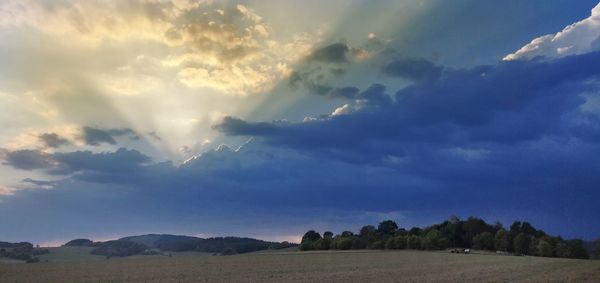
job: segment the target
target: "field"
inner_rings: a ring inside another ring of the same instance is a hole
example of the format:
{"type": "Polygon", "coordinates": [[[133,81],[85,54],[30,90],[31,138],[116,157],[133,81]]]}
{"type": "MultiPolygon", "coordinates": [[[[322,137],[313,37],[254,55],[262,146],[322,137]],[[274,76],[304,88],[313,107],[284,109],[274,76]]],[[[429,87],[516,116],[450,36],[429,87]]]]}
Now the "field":
{"type": "Polygon", "coordinates": [[[171,257],[159,256],[150,256],[107,260],[101,257],[89,258],[73,249],[60,252],[69,254],[65,258],[71,260],[60,260],[58,255],[44,259],[49,261],[36,264],[24,264],[0,263],[0,282],[212,282],[216,281],[255,282],[273,281],[280,282],[379,282],[412,281],[542,281],[600,282],[600,261],[476,254],[453,254],[446,252],[433,252],[402,250],[396,251],[298,252],[294,251],[244,254],[231,256],[209,256],[205,254],[175,254],[171,257]]]}

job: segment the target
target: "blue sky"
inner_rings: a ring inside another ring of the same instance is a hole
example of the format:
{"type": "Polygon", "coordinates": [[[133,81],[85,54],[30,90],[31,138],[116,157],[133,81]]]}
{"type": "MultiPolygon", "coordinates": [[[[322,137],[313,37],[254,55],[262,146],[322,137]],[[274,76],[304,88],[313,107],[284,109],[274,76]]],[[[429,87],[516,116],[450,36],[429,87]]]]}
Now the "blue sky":
{"type": "Polygon", "coordinates": [[[240,235],[276,240],[296,240],[308,229],[342,231],[388,219],[396,220],[402,227],[421,226],[439,222],[453,215],[481,217],[508,225],[514,220],[526,220],[552,234],[590,239],[600,235],[599,220],[600,179],[597,175],[600,152],[600,10],[595,1],[328,1],[138,1],[8,1],[0,3],[0,125],[0,240],[58,244],[73,238],[108,239],[131,234],[164,233],[199,235],[240,235]]]}

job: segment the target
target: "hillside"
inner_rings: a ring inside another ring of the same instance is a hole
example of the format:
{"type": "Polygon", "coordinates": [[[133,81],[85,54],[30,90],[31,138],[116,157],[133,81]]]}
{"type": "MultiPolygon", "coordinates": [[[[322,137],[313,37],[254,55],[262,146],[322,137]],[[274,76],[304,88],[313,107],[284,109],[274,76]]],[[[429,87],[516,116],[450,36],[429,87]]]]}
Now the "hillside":
{"type": "Polygon", "coordinates": [[[269,249],[278,249],[296,246],[295,244],[274,242],[265,241],[251,238],[239,237],[216,237],[203,239],[197,237],[176,235],[160,234],[146,234],[148,235],[130,236],[119,239],[119,241],[127,241],[141,244],[149,248],[164,251],[176,252],[189,251],[221,253],[227,249],[236,253],[244,253],[269,249]]]}

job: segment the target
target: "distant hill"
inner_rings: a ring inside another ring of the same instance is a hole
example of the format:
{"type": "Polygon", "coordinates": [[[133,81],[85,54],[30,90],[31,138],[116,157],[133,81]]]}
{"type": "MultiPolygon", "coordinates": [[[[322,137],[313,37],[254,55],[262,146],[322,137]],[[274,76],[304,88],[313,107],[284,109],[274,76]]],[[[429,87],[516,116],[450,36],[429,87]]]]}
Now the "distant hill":
{"type": "Polygon", "coordinates": [[[88,239],[74,239],[64,244],[63,246],[71,246],[75,247],[80,246],[91,247],[95,245],[96,244],[92,241],[88,239]]]}
{"type": "Polygon", "coordinates": [[[216,237],[203,239],[198,237],[174,235],[162,234],[150,234],[144,235],[125,237],[118,240],[123,241],[128,241],[144,245],[149,248],[159,249],[163,251],[170,251],[174,252],[189,251],[220,253],[226,250],[230,251],[232,250],[238,253],[243,253],[269,249],[279,249],[296,246],[296,244],[273,242],[265,241],[251,238],[237,237],[216,237]]]}
{"type": "Polygon", "coordinates": [[[190,251],[197,250],[197,248],[204,239],[196,237],[188,236],[177,235],[161,234],[148,234],[146,235],[133,236],[125,237],[118,240],[123,241],[128,241],[136,243],[141,244],[149,248],[159,249],[163,251],[171,251],[175,252],[186,251],[190,251]]]}

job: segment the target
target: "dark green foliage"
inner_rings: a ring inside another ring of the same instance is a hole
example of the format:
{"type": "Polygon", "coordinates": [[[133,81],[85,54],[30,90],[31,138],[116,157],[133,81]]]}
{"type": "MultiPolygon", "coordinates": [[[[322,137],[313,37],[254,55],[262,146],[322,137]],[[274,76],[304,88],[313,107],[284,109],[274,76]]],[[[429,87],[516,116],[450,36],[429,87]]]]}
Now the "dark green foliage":
{"type": "Polygon", "coordinates": [[[296,246],[296,244],[271,242],[248,238],[234,237],[222,237],[210,238],[204,239],[202,238],[187,236],[150,234],[144,235],[121,238],[120,240],[133,242],[144,245],[149,248],[153,248],[169,252],[194,251],[218,253],[222,253],[225,249],[230,248],[234,249],[238,253],[244,253],[261,250],[270,249],[278,249],[296,246]]]}
{"type": "Polygon", "coordinates": [[[571,258],[584,259],[588,259],[589,255],[585,249],[584,244],[582,240],[574,239],[576,240],[569,240],[558,243],[556,247],[556,254],[558,257],[571,258]]]}
{"type": "Polygon", "coordinates": [[[124,257],[134,255],[141,254],[148,248],[141,244],[133,242],[120,240],[114,240],[100,243],[91,253],[98,255],[103,255],[109,257],[114,257],[112,256],[120,257],[124,257]]]}
{"type": "Polygon", "coordinates": [[[377,232],[381,233],[385,235],[393,235],[396,231],[398,228],[398,227],[397,223],[391,220],[387,220],[379,223],[377,230],[377,232]]]}
{"type": "Polygon", "coordinates": [[[483,232],[483,233],[476,235],[473,239],[473,248],[475,249],[488,250],[494,250],[494,237],[491,232],[483,232]]]}
{"type": "Polygon", "coordinates": [[[237,254],[237,251],[234,249],[230,247],[226,248],[220,253],[223,255],[233,255],[237,254]]]}
{"type": "Polygon", "coordinates": [[[367,248],[368,244],[369,243],[365,240],[361,238],[354,238],[352,241],[352,246],[351,244],[352,249],[363,249],[367,248]]]}
{"type": "Polygon", "coordinates": [[[497,250],[506,252],[509,250],[510,246],[510,242],[509,235],[508,231],[507,231],[503,229],[499,229],[496,233],[494,239],[494,243],[496,251],[497,250]]]}
{"type": "Polygon", "coordinates": [[[385,249],[397,249],[396,246],[395,239],[392,237],[388,238],[388,239],[385,244],[385,249]]]}
{"type": "Polygon", "coordinates": [[[524,255],[528,254],[529,246],[531,241],[530,236],[524,233],[520,233],[514,238],[513,245],[513,249],[515,254],[520,255],[524,255]]]}
{"type": "Polygon", "coordinates": [[[536,249],[536,255],[544,257],[553,257],[554,255],[554,248],[550,242],[545,239],[542,239],[538,241],[536,249]]]}
{"type": "MultiPolygon", "coordinates": [[[[331,239],[332,232],[326,232],[323,239],[317,232],[311,230],[304,235],[301,250],[318,250],[335,249],[339,250],[358,249],[415,249],[442,250],[450,247],[457,248],[488,250],[494,250],[513,253],[519,255],[527,255],[551,257],[584,258],[590,258],[586,248],[591,252],[595,251],[592,243],[588,243],[587,247],[582,240],[564,240],[559,237],[553,237],[535,228],[528,222],[515,221],[510,227],[508,231],[504,229],[502,224],[498,222],[491,225],[479,218],[471,217],[461,221],[458,217],[451,217],[449,220],[423,228],[413,227],[408,231],[399,227],[394,221],[388,220],[380,222],[377,228],[372,225],[364,225],[356,236],[352,231],[345,231],[331,239]],[[317,239],[312,241],[307,239],[317,239]]],[[[600,254],[600,238],[595,242],[596,248],[600,254]]]]}
{"type": "Polygon", "coordinates": [[[321,238],[321,235],[313,230],[309,230],[311,231],[306,232],[302,238],[301,243],[308,242],[312,242],[316,241],[321,238]]]}
{"type": "Polygon", "coordinates": [[[425,236],[423,239],[422,243],[422,247],[425,249],[430,250],[439,250],[447,248],[449,244],[449,240],[443,236],[441,232],[436,229],[431,229],[425,236]]]}
{"type": "Polygon", "coordinates": [[[412,235],[407,237],[407,249],[422,249],[422,242],[423,242],[421,237],[416,235],[412,235]]]}
{"type": "Polygon", "coordinates": [[[370,247],[372,249],[384,249],[385,247],[385,241],[383,240],[380,240],[373,242],[370,247]]]}
{"type": "Polygon", "coordinates": [[[417,227],[413,227],[409,230],[408,235],[417,235],[417,236],[422,234],[422,229],[417,227]]]}
{"type": "Polygon", "coordinates": [[[340,250],[344,250],[355,249],[354,244],[354,242],[355,238],[351,237],[345,237],[339,236],[341,237],[337,237],[334,239],[335,243],[335,248],[340,250]]]}
{"type": "Polygon", "coordinates": [[[600,258],[600,237],[592,242],[592,249],[591,247],[592,253],[594,258],[600,258]]]}
{"type": "Polygon", "coordinates": [[[398,249],[406,249],[407,247],[407,242],[408,236],[404,235],[402,235],[394,237],[395,244],[395,248],[398,249]]]}
{"type": "Polygon", "coordinates": [[[354,235],[354,233],[350,231],[346,231],[342,232],[341,236],[344,237],[353,237],[354,235]]]}
{"type": "Polygon", "coordinates": [[[12,243],[4,242],[0,242],[0,257],[11,258],[11,259],[27,261],[25,262],[30,263],[34,263],[39,262],[39,259],[34,256],[49,253],[49,250],[45,249],[34,248],[33,244],[26,242],[12,243]]]}

